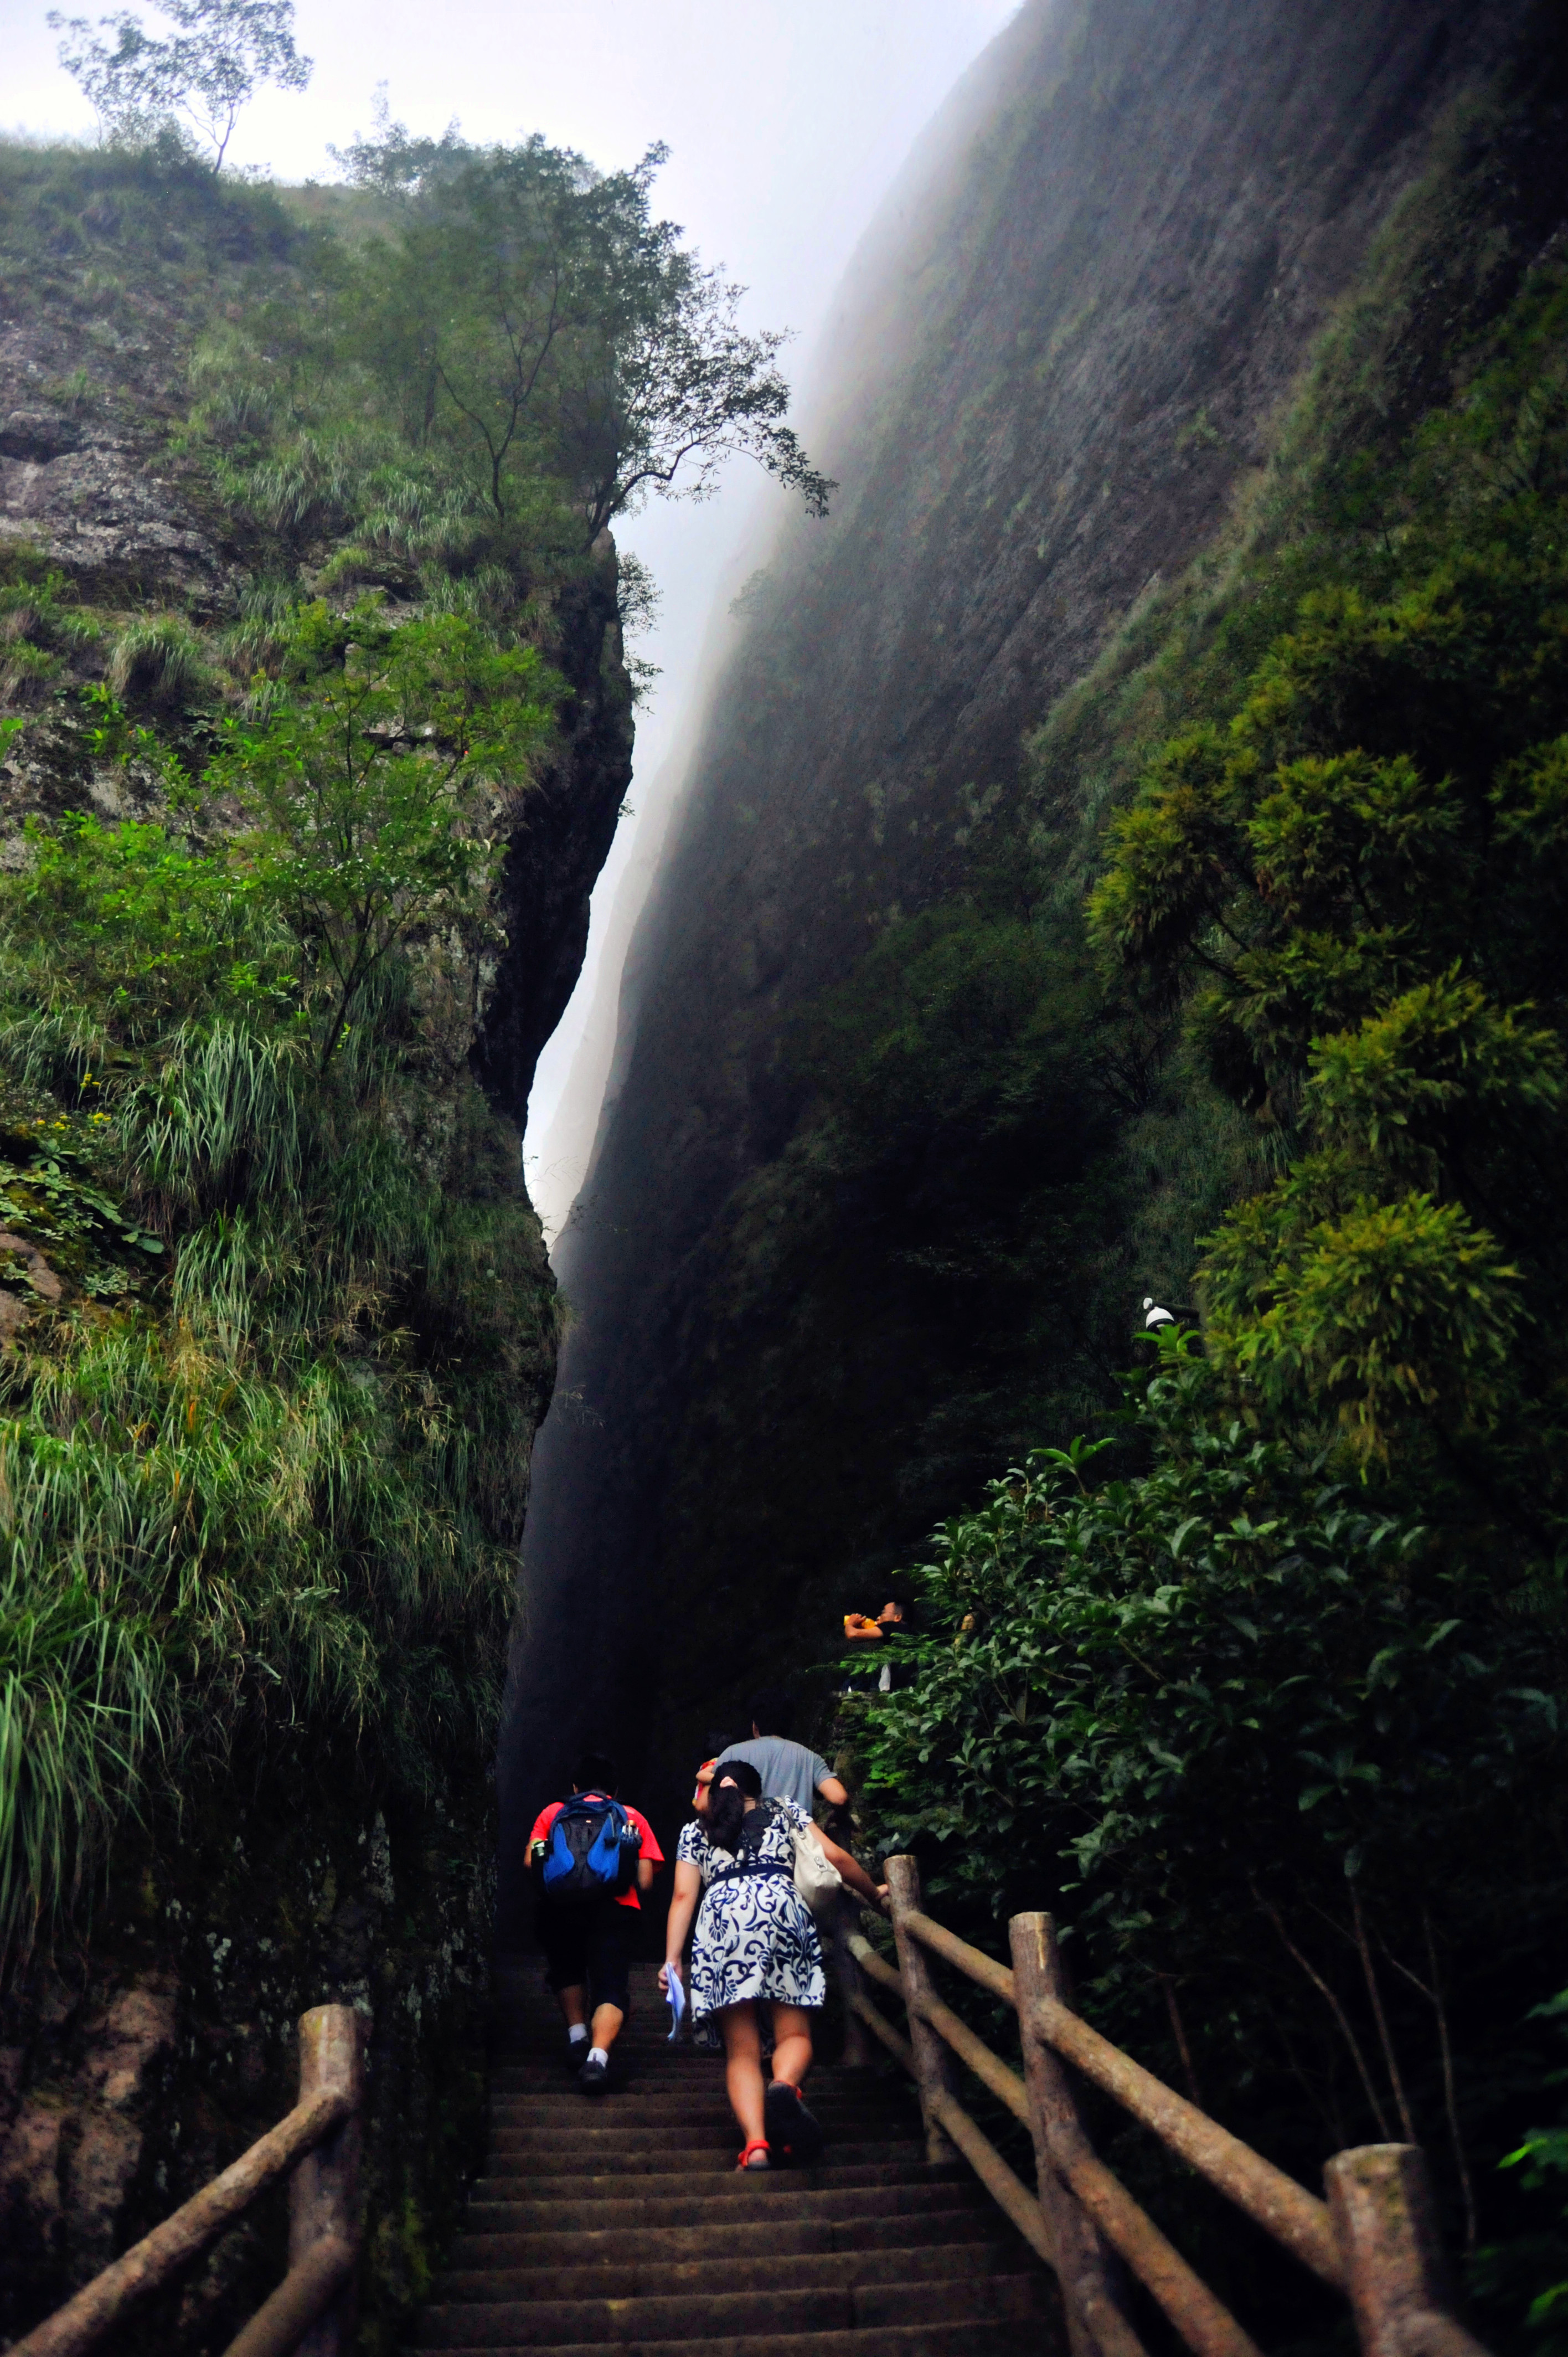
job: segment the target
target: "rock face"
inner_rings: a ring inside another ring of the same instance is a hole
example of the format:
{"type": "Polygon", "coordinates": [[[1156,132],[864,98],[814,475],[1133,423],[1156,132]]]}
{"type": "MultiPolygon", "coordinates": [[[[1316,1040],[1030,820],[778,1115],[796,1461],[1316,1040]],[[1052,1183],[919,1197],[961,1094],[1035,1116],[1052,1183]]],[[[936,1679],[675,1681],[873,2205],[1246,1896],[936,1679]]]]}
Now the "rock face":
{"type": "MultiPolygon", "coordinates": [[[[366,2175],[372,2249],[360,2324],[366,2347],[392,2346],[402,2308],[421,2293],[474,2159],[485,2094],[483,2043],[493,1889],[493,1820],[482,1793],[460,1820],[437,1808],[397,1825],[304,1792],[270,1794],[222,1824],[196,1794],[182,1847],[155,1853],[130,1836],[119,1845],[112,1883],[81,1951],[34,1962],[0,2006],[0,2333],[17,2334],[217,2174],[296,2100],[298,2015],[321,2001],[350,2002],[362,2017],[367,2044],[366,2175]]],[[[128,2339],[135,2347],[221,2348],[286,2265],[285,2206],[270,2198],[174,2291],[136,2320],[128,2339]]]]}
{"type": "MultiPolygon", "coordinates": [[[[0,2341],[24,2331],[269,2128],[296,2100],[296,2017],[323,2001],[351,2002],[366,2022],[369,2070],[365,2164],[371,2255],[361,2298],[361,2346],[391,2349],[480,2155],[494,1883],[495,1809],[488,1788],[390,1821],[356,1789],[351,1758],[337,1788],[270,1781],[230,1815],[208,1790],[193,1788],[176,1834],[155,1845],[124,1829],[81,1943],[36,1957],[0,1994],[0,2341]]],[[[66,592],[128,620],[143,610],[220,613],[248,577],[245,551],[229,544],[168,449],[185,405],[190,323],[155,291],[138,335],[93,316],[91,303],[5,281],[0,270],[0,559],[18,546],[65,577],[66,592]]],[[[536,1058],[573,989],[586,939],[588,899],[630,779],[631,685],[621,658],[614,547],[606,534],[593,575],[561,600],[545,650],[572,688],[560,759],[527,802],[504,872],[505,950],[472,1056],[491,1101],[521,1122],[536,1058]]],[[[0,755],[0,857],[17,855],[23,819],[94,806],[107,818],[141,813],[152,802],[92,763],[79,716],[48,700],[71,677],[102,670],[91,648],[47,683],[12,674],[0,640],[0,709],[21,709],[35,725],[0,755]]],[[[139,2319],[130,2345],[221,2349],[279,2277],[286,2219],[280,2197],[260,2207],[175,2294],[139,2319]]],[[[59,1283],[35,1245],[0,1234],[0,1348],[59,1283]]],[[[542,1340],[520,1374],[526,1429],[544,1415],[553,1379],[552,1277],[537,1234],[532,1266],[542,1340]]]]}
{"type": "MultiPolygon", "coordinates": [[[[1216,545],[1259,484],[1293,386],[1415,190],[1463,142],[1461,103],[1550,34],[1539,10],[1463,0],[1047,4],[1033,0],[954,95],[849,277],[822,461],[843,487],[830,523],[789,532],[757,578],[628,967],[616,1068],[581,1215],[556,1256],[577,1318],[536,1471],[508,1769],[520,1824],[575,1738],[605,1730],[634,1749],[656,1693],[662,1736],[638,1797],[671,1807],[710,1725],[737,1722],[746,1684],[782,1660],[822,1661],[839,1609],[882,1600],[862,1587],[998,1464],[931,1445],[918,1480],[904,1436],[941,1400],[954,1354],[974,1350],[960,1310],[941,1329],[909,1306],[908,1265],[940,1261],[946,1210],[936,1173],[919,1227],[874,1265],[904,1206],[867,1211],[824,1163],[792,1256],[779,1240],[820,1142],[789,1052],[792,1025],[819,992],[850,974],[886,923],[980,886],[1022,792],[1023,741],[1100,661],[1112,635],[1216,545]],[[818,1317],[813,1273],[829,1265],[848,1313],[818,1317]]],[[[1562,216],[1561,105],[1546,73],[1539,117],[1497,164],[1508,220],[1455,219],[1450,234],[1496,254],[1498,300],[1562,216]]],[[[1058,780],[1042,831],[1094,809],[1095,778],[1058,780]]],[[[1016,1360],[985,1376],[998,1399],[1021,1380],[1016,1360]]]]}

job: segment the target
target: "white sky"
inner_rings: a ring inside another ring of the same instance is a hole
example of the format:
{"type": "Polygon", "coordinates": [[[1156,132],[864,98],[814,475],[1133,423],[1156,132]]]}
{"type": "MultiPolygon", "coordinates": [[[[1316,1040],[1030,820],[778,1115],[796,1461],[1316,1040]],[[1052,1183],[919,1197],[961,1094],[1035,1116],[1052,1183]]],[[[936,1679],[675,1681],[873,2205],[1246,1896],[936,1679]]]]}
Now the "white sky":
{"type": "MultiPolygon", "coordinates": [[[[296,0],[296,39],[317,66],[304,94],[262,93],[240,123],[231,158],[289,179],[333,177],[326,147],[371,130],[375,84],[385,80],[392,113],[418,131],[438,132],[453,115],[474,140],[508,139],[535,129],[608,169],[632,163],[658,138],[673,151],[657,183],[657,210],[684,224],[690,242],[750,289],[743,312],[749,325],[796,328],[785,362],[792,382],[810,381],[814,342],[852,251],[911,144],[965,67],[1015,12],[1018,0],[296,0]]],[[[721,499],[703,506],[656,504],[617,532],[651,566],[664,597],[658,626],[637,649],[662,672],[639,716],[632,805],[595,899],[596,928],[582,983],[540,1067],[528,1125],[530,1155],[550,1125],[592,1001],[604,911],[650,810],[649,787],[672,752],[694,687],[702,642],[718,594],[729,595],[741,544],[767,528],[751,468],[732,464],[721,499]]],[[[42,135],[91,135],[92,114],[58,63],[45,0],[0,0],[0,125],[42,135]]],[[[136,10],[152,32],[165,29],[155,5],[136,10]]]]}

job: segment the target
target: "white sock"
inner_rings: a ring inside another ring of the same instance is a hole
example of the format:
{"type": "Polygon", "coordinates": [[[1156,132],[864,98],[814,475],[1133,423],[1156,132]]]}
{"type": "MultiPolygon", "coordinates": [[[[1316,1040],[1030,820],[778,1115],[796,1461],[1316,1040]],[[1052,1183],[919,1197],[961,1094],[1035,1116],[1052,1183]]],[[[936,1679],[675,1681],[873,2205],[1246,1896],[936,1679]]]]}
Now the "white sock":
{"type": "Polygon", "coordinates": [[[596,2062],[602,2065],[607,2064],[607,2050],[599,2047],[592,2047],[587,2059],[589,2062],[596,2062]]]}
{"type": "Polygon", "coordinates": [[[568,2026],[568,2035],[570,2045],[575,2047],[586,2040],[589,2034],[586,2025],[578,2023],[568,2026]]]}

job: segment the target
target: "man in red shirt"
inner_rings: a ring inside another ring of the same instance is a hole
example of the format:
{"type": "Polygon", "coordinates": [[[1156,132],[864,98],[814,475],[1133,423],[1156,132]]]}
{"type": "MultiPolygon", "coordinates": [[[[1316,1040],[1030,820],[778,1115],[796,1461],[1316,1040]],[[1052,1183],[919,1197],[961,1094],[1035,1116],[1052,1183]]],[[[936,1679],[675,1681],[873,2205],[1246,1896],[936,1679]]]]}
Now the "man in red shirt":
{"type": "MultiPolygon", "coordinates": [[[[639,1910],[639,1892],[649,1891],[663,1854],[647,1820],[629,1804],[620,1803],[639,1842],[634,1886],[615,1896],[553,1902],[543,1889],[542,1871],[552,1828],[564,1803],[555,1801],[541,1812],[530,1832],[529,1857],[539,1896],[537,1924],[547,1960],[547,1984],[555,1993],[566,2023],[572,2055],[584,2057],[577,2077],[585,2093],[598,2093],[607,2083],[608,2053],[622,2025],[628,2004],[629,1926],[625,1910],[639,1910]]],[[[573,1774],[572,1797],[607,1803],[617,1798],[617,1764],[603,1754],[588,1753],[580,1760],[573,1774]]]]}

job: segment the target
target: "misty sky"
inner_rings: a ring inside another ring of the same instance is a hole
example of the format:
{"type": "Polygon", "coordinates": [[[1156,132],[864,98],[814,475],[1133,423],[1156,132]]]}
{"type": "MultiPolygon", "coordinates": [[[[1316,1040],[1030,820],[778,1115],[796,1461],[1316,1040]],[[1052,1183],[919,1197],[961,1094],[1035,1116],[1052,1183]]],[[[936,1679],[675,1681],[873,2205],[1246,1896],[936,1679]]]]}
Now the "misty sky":
{"type": "MultiPolygon", "coordinates": [[[[968,63],[1014,14],[1018,0],[296,0],[296,37],[317,67],[305,94],[263,94],[242,119],[230,157],[287,179],[335,177],[325,149],[371,129],[375,86],[384,80],[392,113],[418,131],[437,132],[455,115],[469,138],[508,140],[533,129],[610,168],[632,163],[658,138],[673,150],[657,185],[658,210],[683,223],[691,241],[747,286],[746,323],[800,330],[785,359],[792,382],[807,381],[832,294],[858,238],[915,137],[968,63]]],[[[662,671],[639,719],[632,804],[596,899],[596,928],[648,812],[650,782],[668,765],[716,597],[728,594],[744,541],[767,530],[768,499],[746,462],[733,463],[720,500],[703,506],[656,504],[616,531],[653,569],[664,599],[657,626],[638,650],[662,671]]],[[[1,0],[0,126],[37,134],[91,136],[93,116],[57,62],[44,4],[1,0]]],[[[596,940],[575,998],[542,1063],[529,1121],[531,1152],[550,1125],[592,995],[596,940]]],[[[138,10],[150,31],[164,29],[155,6],[138,10]]]]}

